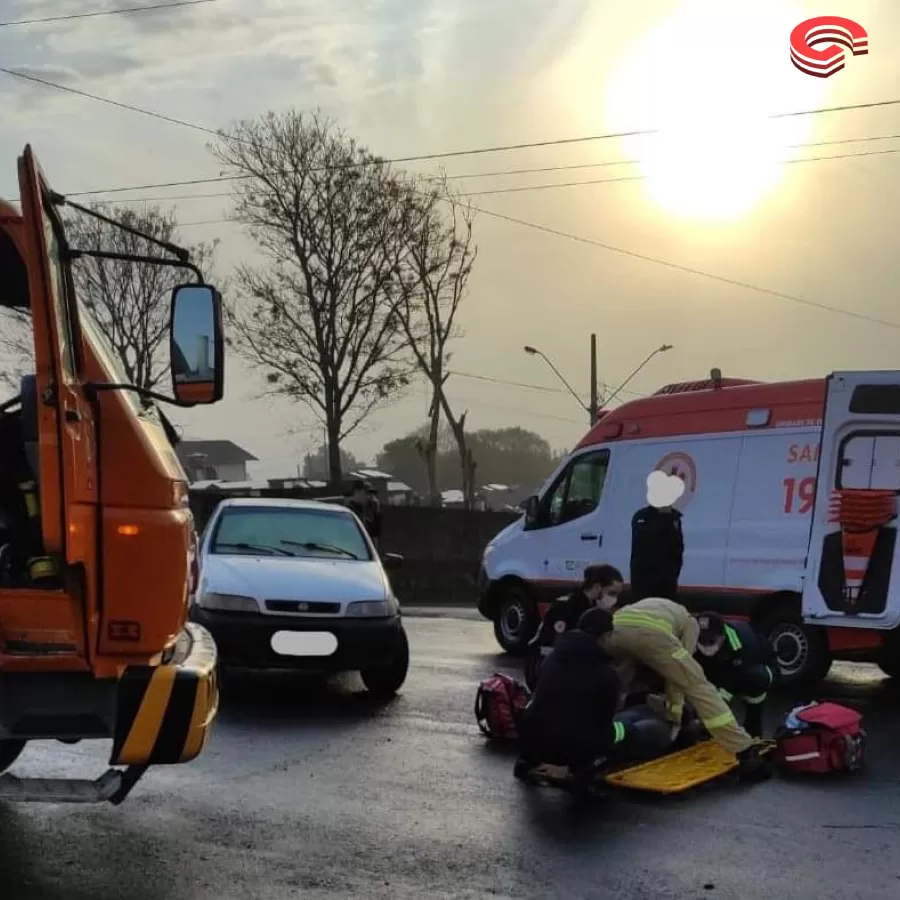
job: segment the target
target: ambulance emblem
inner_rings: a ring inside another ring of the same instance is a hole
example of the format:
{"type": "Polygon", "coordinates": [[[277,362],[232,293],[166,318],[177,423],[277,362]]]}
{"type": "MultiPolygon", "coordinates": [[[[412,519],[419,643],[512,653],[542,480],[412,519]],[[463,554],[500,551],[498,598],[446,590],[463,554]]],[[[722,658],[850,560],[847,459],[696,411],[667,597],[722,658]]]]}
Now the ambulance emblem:
{"type": "Polygon", "coordinates": [[[675,507],[682,512],[697,491],[697,467],[691,456],[683,452],[673,452],[665,456],[656,464],[655,469],[664,472],[669,475],[679,476],[685,482],[685,491],[681,498],[676,502],[675,507]]]}

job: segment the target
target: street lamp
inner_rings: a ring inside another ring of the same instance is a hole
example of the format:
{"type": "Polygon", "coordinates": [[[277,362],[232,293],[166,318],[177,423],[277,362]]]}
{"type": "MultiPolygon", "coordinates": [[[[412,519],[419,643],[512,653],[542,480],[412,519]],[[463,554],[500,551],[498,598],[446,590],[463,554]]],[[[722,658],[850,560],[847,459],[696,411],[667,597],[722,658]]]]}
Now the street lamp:
{"type": "Polygon", "coordinates": [[[558,370],[549,358],[540,350],[527,344],[523,349],[528,355],[536,355],[543,359],[550,368],[577,401],[582,408],[589,416],[593,423],[593,415],[591,410],[584,402],[579,395],[558,370]]]}
{"type": "Polygon", "coordinates": [[[623,382],[618,386],[610,397],[604,400],[604,404],[611,403],[631,380],[658,354],[672,349],[674,345],[663,344],[650,353],[637,368],[635,368],[623,382]]]}

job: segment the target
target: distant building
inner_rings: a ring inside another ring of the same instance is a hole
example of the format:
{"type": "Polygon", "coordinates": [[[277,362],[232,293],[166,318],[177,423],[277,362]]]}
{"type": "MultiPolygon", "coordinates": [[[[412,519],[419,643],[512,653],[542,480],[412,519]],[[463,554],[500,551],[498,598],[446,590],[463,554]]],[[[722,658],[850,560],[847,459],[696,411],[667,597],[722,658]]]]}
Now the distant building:
{"type": "Polygon", "coordinates": [[[201,441],[183,440],[177,445],[176,452],[191,482],[205,481],[246,482],[250,480],[247,469],[247,463],[258,458],[229,440],[219,440],[201,441]]]}

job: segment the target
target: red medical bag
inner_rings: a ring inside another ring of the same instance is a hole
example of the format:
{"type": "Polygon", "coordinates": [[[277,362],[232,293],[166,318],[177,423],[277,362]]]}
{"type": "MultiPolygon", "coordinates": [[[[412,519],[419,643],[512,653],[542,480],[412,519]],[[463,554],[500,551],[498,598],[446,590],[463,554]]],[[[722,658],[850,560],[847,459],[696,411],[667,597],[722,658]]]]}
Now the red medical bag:
{"type": "Polygon", "coordinates": [[[499,740],[516,740],[518,736],[518,726],[520,718],[530,698],[529,691],[525,685],[505,674],[496,673],[479,684],[475,704],[475,716],[480,729],[485,736],[499,740]]]}
{"type": "Polygon", "coordinates": [[[776,746],[773,760],[786,772],[822,774],[832,772],[855,772],[863,767],[866,748],[866,734],[862,726],[862,715],[857,711],[834,703],[822,702],[795,709],[787,717],[775,734],[776,746]]]}

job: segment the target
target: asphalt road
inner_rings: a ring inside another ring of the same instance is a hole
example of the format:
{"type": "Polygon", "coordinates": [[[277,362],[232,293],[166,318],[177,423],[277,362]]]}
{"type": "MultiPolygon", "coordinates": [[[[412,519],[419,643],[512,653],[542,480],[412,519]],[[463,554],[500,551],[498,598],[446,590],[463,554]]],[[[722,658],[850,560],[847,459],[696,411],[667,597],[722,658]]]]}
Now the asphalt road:
{"type": "MultiPolygon", "coordinates": [[[[381,709],[371,704],[354,677],[327,686],[282,676],[242,677],[223,684],[223,706],[213,739],[203,757],[186,766],[152,770],[122,807],[0,806],[0,897],[21,900],[232,900],[383,898],[715,898],[817,900],[850,896],[896,900],[900,889],[900,692],[869,667],[840,667],[824,691],[863,708],[871,736],[869,773],[837,784],[773,781],[750,787],[722,785],[666,801],[620,797],[604,802],[580,802],[559,791],[525,787],[511,776],[512,756],[487,748],[474,725],[472,706],[477,680],[497,669],[515,670],[497,652],[488,623],[443,615],[408,619],[414,665],[402,695],[381,709]]],[[[29,746],[15,770],[19,775],[97,774],[106,764],[101,747],[29,746]]]]}

